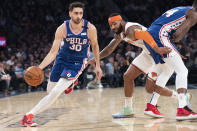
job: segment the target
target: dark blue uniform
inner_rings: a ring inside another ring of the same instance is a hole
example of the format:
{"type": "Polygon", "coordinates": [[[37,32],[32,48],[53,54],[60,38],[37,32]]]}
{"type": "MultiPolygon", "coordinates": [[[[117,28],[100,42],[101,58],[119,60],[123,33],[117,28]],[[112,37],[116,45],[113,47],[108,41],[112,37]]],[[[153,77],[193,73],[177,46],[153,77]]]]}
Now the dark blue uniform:
{"type": "MultiPolygon", "coordinates": [[[[147,30],[152,36],[156,42],[159,47],[170,47],[172,50],[173,51],[169,54],[163,56],[165,57],[173,56],[175,54],[173,53],[178,53],[178,52],[175,46],[170,39],[171,38],[173,34],[176,30],[186,19],[186,12],[190,9],[192,9],[192,7],[188,7],[184,6],[185,7],[177,7],[167,11],[168,12],[166,12],[151,24],[151,25],[147,30]]],[[[152,48],[146,43],[145,44],[146,46],[150,52],[156,64],[160,63],[164,63],[160,55],[154,52],[152,48]]]]}
{"type": "Polygon", "coordinates": [[[50,81],[55,82],[57,82],[61,76],[62,77],[69,79],[77,79],[78,77],[86,67],[87,59],[89,56],[89,47],[90,49],[89,43],[90,41],[88,37],[88,30],[87,25],[88,27],[88,21],[84,19],[83,20],[84,22],[83,29],[80,33],[76,34],[73,32],[70,26],[70,20],[66,20],[65,22],[66,32],[66,38],[63,39],[63,42],[61,47],[56,58],[55,62],[50,75],[50,81]]]}

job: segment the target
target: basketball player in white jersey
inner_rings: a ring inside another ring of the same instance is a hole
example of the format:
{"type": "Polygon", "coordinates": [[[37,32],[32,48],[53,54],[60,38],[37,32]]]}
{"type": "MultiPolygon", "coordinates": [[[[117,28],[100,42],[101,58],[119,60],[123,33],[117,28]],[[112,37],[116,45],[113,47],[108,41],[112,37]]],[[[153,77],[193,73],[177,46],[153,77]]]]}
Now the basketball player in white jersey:
{"type": "MultiPolygon", "coordinates": [[[[109,45],[103,49],[100,53],[100,57],[101,59],[111,54],[120,43],[123,40],[131,44],[139,47],[143,49],[142,53],[134,59],[132,63],[129,67],[124,75],[124,81],[125,101],[125,105],[121,110],[120,112],[112,115],[115,118],[119,118],[132,117],[134,114],[132,106],[132,100],[134,85],[134,81],[141,73],[147,74],[151,71],[152,67],[155,63],[149,52],[145,46],[143,40],[150,44],[156,52],[157,52],[162,55],[170,52],[171,51],[167,48],[158,48],[158,46],[151,45],[151,44],[155,43],[153,39],[153,41],[150,40],[152,39],[146,31],[146,27],[143,26],[137,23],[129,22],[125,22],[120,15],[121,14],[112,14],[109,18],[108,22],[112,31],[116,33],[115,38],[111,41],[109,45]],[[137,32],[134,34],[130,32],[130,30],[137,29],[141,30],[141,32],[137,32]],[[137,37],[140,40],[132,41],[132,40],[133,36],[137,37]]],[[[148,114],[149,115],[156,117],[164,117],[164,115],[157,110],[155,99],[157,100],[159,96],[158,92],[162,95],[165,96],[176,96],[177,93],[175,91],[171,91],[165,88],[161,88],[158,90],[158,88],[148,87],[149,88],[145,88],[149,91],[151,89],[155,91],[152,96],[150,103],[147,104],[148,114]]],[[[171,74],[175,71],[166,69],[166,75],[167,73],[170,78],[171,74]]],[[[94,60],[95,59],[93,59],[88,62],[93,64],[94,60]]],[[[146,115],[146,110],[145,113],[146,115]]]]}
{"type": "Polygon", "coordinates": [[[94,25],[90,23],[86,20],[82,18],[83,16],[84,4],[80,2],[72,2],[69,7],[69,15],[71,19],[66,21],[56,29],[55,38],[51,49],[39,66],[39,68],[43,69],[48,66],[51,62],[55,60],[55,63],[52,69],[50,76],[50,81],[48,82],[47,89],[48,94],[32,109],[24,116],[21,122],[21,126],[37,126],[37,124],[32,120],[35,115],[49,108],[61,94],[65,90],[77,79],[86,66],[89,48],[89,44],[91,44],[93,52],[96,62],[96,66],[95,70],[97,79],[101,79],[102,73],[100,66],[99,52],[99,48],[97,38],[97,31],[94,25]],[[61,47],[61,41],[64,40],[64,43],[61,47]]]}

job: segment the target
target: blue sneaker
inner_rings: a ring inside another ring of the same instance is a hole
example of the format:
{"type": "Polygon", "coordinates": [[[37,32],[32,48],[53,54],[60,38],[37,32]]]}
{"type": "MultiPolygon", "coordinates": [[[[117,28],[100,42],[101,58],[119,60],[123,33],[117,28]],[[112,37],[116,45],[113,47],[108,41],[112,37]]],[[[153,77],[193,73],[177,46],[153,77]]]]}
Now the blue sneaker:
{"type": "Polygon", "coordinates": [[[130,107],[123,107],[120,111],[120,112],[113,114],[112,115],[113,118],[130,118],[134,116],[134,113],[132,108],[130,107]]]}

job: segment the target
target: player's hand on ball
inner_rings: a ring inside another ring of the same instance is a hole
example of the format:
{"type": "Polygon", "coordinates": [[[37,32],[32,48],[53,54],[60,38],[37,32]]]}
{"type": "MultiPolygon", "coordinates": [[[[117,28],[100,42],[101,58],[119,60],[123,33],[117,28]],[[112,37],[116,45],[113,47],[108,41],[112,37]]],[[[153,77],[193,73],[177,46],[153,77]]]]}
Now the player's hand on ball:
{"type": "Polygon", "coordinates": [[[32,66],[30,67],[25,71],[24,78],[27,84],[31,86],[37,86],[41,84],[43,82],[44,78],[44,72],[37,66],[32,66]]]}

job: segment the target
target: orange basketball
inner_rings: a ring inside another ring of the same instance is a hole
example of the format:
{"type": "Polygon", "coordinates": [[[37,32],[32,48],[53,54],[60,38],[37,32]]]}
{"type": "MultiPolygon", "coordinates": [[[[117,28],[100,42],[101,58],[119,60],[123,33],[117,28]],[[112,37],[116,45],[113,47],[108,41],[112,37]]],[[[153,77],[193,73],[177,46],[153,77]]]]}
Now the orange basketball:
{"type": "Polygon", "coordinates": [[[35,66],[32,66],[30,67],[25,71],[24,78],[27,84],[29,84],[31,86],[37,86],[41,84],[43,82],[44,78],[44,73],[39,67],[35,66]]]}

